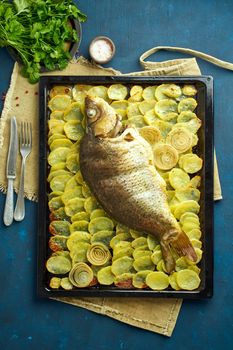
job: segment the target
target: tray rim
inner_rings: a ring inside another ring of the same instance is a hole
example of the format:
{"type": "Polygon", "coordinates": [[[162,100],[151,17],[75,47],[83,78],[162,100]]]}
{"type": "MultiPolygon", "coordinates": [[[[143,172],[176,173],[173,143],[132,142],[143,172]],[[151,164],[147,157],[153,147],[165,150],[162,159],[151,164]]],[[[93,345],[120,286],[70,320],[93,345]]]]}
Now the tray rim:
{"type": "Polygon", "coordinates": [[[68,296],[73,297],[77,296],[82,297],[86,296],[91,297],[158,297],[192,299],[212,298],[213,294],[213,234],[214,230],[213,221],[213,202],[213,168],[214,146],[214,126],[213,103],[213,77],[204,75],[198,76],[161,76],[157,77],[151,76],[132,76],[128,75],[118,76],[52,76],[47,75],[40,78],[39,87],[39,130],[40,134],[39,157],[39,191],[38,222],[43,224],[44,230],[38,223],[37,262],[37,295],[41,297],[51,297],[68,296]],[[93,84],[107,84],[118,83],[133,84],[137,83],[146,84],[161,84],[168,81],[176,83],[200,83],[204,84],[206,97],[205,102],[205,124],[208,124],[204,131],[205,135],[205,159],[209,160],[205,164],[205,184],[205,189],[204,212],[206,219],[205,223],[208,239],[205,251],[207,258],[205,262],[205,288],[195,291],[184,291],[166,290],[162,291],[144,290],[136,290],[119,289],[109,286],[92,289],[77,289],[69,291],[63,290],[56,290],[47,288],[44,283],[45,271],[44,267],[47,248],[43,244],[46,237],[45,223],[43,223],[47,210],[46,190],[44,184],[46,180],[45,173],[45,167],[47,167],[47,161],[46,152],[47,144],[44,142],[47,138],[46,130],[45,126],[47,114],[47,104],[46,102],[48,86],[56,84],[73,84],[78,83],[93,84]]]}

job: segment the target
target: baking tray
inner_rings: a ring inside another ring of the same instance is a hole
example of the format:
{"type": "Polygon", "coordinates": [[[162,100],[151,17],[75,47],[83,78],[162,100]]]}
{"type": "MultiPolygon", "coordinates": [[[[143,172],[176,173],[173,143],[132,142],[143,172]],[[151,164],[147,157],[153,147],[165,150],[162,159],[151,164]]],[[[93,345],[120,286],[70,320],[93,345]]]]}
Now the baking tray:
{"type": "Polygon", "coordinates": [[[39,92],[40,137],[39,154],[39,190],[38,233],[38,261],[37,290],[39,296],[48,297],[67,296],[108,297],[166,297],[192,299],[211,298],[213,294],[213,182],[213,137],[214,133],[213,118],[213,78],[209,76],[167,77],[150,77],[112,76],[45,76],[40,79],[39,92]],[[198,289],[194,291],[180,291],[170,290],[156,291],[144,289],[140,290],[136,289],[122,289],[112,286],[95,286],[81,289],[65,290],[55,290],[50,288],[48,282],[50,274],[45,267],[46,260],[50,252],[48,245],[49,233],[48,229],[49,223],[49,213],[47,196],[48,186],[47,180],[48,168],[47,162],[48,148],[47,139],[48,131],[47,120],[49,115],[49,111],[47,106],[49,91],[55,85],[70,85],[77,84],[104,85],[108,86],[115,83],[120,83],[128,85],[137,84],[144,86],[155,85],[172,82],[179,84],[194,84],[198,91],[196,98],[198,103],[197,110],[197,115],[202,121],[202,126],[199,130],[198,134],[199,140],[197,147],[197,154],[203,158],[204,164],[200,174],[202,177],[200,207],[200,220],[202,233],[203,249],[203,256],[199,265],[201,269],[201,283],[198,289]]]}

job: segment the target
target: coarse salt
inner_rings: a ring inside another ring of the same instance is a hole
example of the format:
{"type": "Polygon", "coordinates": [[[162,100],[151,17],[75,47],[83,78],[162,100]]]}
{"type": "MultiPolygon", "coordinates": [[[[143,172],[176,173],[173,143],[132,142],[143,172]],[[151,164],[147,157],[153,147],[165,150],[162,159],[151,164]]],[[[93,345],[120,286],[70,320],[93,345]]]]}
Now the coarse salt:
{"type": "Polygon", "coordinates": [[[105,39],[97,39],[92,42],[90,48],[90,53],[93,59],[98,62],[106,62],[111,58],[113,53],[113,49],[111,43],[109,42],[105,39]]]}

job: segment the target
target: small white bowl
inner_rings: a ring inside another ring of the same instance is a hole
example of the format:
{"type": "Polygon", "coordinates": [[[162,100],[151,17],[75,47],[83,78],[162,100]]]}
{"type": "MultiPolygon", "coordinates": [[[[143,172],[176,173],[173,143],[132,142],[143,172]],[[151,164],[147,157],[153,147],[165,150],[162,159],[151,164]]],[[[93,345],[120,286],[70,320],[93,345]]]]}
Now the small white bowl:
{"type": "Polygon", "coordinates": [[[89,53],[91,57],[95,62],[100,64],[104,64],[108,62],[112,59],[115,54],[116,48],[115,50],[115,46],[112,40],[109,38],[105,36],[98,36],[92,40],[89,47],[89,53]],[[111,50],[111,54],[107,57],[105,59],[100,57],[99,58],[97,53],[96,56],[93,51],[93,48],[97,41],[105,41],[109,46],[111,50]]]}

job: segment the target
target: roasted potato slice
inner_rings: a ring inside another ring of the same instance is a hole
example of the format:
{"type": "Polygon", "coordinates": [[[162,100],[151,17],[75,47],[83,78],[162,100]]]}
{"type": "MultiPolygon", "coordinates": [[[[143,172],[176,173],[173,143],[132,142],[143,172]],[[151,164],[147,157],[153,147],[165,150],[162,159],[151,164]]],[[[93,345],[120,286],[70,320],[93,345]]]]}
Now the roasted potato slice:
{"type": "Polygon", "coordinates": [[[84,231],[88,232],[88,228],[89,222],[85,220],[80,220],[78,221],[74,221],[70,226],[70,232],[72,233],[78,231],[84,231]]]}
{"type": "Polygon", "coordinates": [[[70,86],[56,85],[58,86],[54,86],[50,91],[49,95],[51,99],[57,95],[66,95],[71,96],[72,94],[72,88],[70,86]]]}
{"type": "Polygon", "coordinates": [[[171,113],[177,113],[178,109],[178,105],[177,105],[176,101],[169,99],[162,99],[156,103],[154,107],[155,113],[157,116],[164,120],[167,120],[167,116],[171,113]]]}
{"type": "Polygon", "coordinates": [[[124,273],[129,273],[133,271],[133,261],[134,261],[131,257],[125,256],[115,260],[112,264],[111,269],[112,273],[116,276],[118,276],[124,273]]]}
{"type": "Polygon", "coordinates": [[[142,98],[143,96],[144,100],[154,100],[155,98],[155,91],[157,87],[155,86],[149,86],[145,88],[142,93],[142,98]]]}
{"type": "Polygon", "coordinates": [[[198,288],[201,282],[199,277],[197,273],[189,269],[183,269],[178,272],[176,276],[177,285],[182,289],[187,290],[194,290],[198,288]]]}
{"type": "Polygon", "coordinates": [[[166,289],[169,285],[169,282],[168,275],[163,272],[159,271],[155,271],[150,273],[146,276],[146,283],[151,289],[156,290],[162,290],[166,289]]]}
{"type": "Polygon", "coordinates": [[[108,94],[109,99],[114,100],[125,100],[126,96],[128,95],[128,91],[127,87],[121,84],[114,84],[110,86],[107,91],[107,96],[108,94]]]}
{"type": "Polygon", "coordinates": [[[195,154],[189,153],[181,156],[179,160],[179,166],[184,169],[187,173],[192,174],[196,173],[197,172],[202,169],[203,164],[203,160],[195,154]]]}
{"type": "Polygon", "coordinates": [[[153,262],[152,261],[151,257],[149,255],[147,256],[143,256],[139,257],[134,261],[133,266],[136,271],[151,270],[153,271],[155,268],[155,266],[153,262]]]}
{"type": "Polygon", "coordinates": [[[92,235],[91,236],[91,243],[102,243],[109,247],[110,247],[110,242],[111,240],[115,235],[114,231],[108,231],[105,230],[97,232],[92,235]]]}
{"type": "Polygon", "coordinates": [[[103,285],[109,285],[113,284],[114,280],[115,277],[113,273],[112,274],[111,266],[107,266],[100,269],[97,274],[97,278],[99,283],[103,285]]]}
{"type": "Polygon", "coordinates": [[[51,222],[49,226],[49,231],[52,235],[56,235],[69,236],[70,234],[70,223],[66,221],[56,220],[55,220],[51,222]]]}
{"type": "Polygon", "coordinates": [[[69,148],[65,147],[61,147],[57,148],[52,151],[51,152],[48,157],[48,162],[50,166],[53,166],[58,163],[65,162],[68,154],[69,154],[69,148]]]}
{"type": "Polygon", "coordinates": [[[114,227],[114,223],[113,222],[110,218],[106,217],[98,217],[91,220],[88,226],[88,229],[91,234],[93,234],[99,231],[112,231],[114,227]]]}
{"type": "Polygon", "coordinates": [[[65,205],[65,211],[67,216],[71,217],[77,213],[78,212],[80,212],[84,210],[84,206],[85,200],[84,198],[75,198],[68,200],[66,204],[65,205]]]}
{"type": "Polygon", "coordinates": [[[80,122],[75,120],[69,120],[69,121],[65,123],[64,128],[65,133],[67,137],[71,140],[77,141],[81,141],[81,140],[84,135],[84,130],[80,122]]]}
{"type": "Polygon", "coordinates": [[[65,121],[71,121],[69,120],[77,121],[81,122],[83,118],[82,107],[80,103],[78,102],[73,102],[64,112],[64,117],[63,117],[65,121]]]}
{"type": "Polygon", "coordinates": [[[49,107],[51,111],[63,111],[67,109],[70,106],[71,102],[71,97],[68,95],[61,94],[57,94],[49,101],[48,106],[49,107]]]}
{"type": "Polygon", "coordinates": [[[52,179],[50,183],[50,188],[51,186],[52,191],[63,191],[65,190],[65,186],[68,181],[69,180],[70,180],[72,176],[70,174],[66,174],[64,175],[60,175],[56,176],[52,179]]]}
{"type": "Polygon", "coordinates": [[[186,187],[189,183],[190,179],[189,175],[181,169],[175,168],[174,168],[170,171],[169,176],[169,181],[171,185],[174,189],[178,189],[186,187]]]}
{"type": "Polygon", "coordinates": [[[181,100],[178,105],[178,112],[180,113],[184,111],[189,111],[193,112],[196,109],[197,105],[197,101],[193,98],[186,98],[182,100],[181,100]]]}
{"type": "Polygon", "coordinates": [[[46,267],[49,272],[53,274],[58,274],[60,275],[68,273],[71,269],[71,264],[70,260],[63,256],[53,256],[49,258],[46,263],[46,267]]]}

